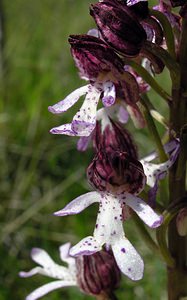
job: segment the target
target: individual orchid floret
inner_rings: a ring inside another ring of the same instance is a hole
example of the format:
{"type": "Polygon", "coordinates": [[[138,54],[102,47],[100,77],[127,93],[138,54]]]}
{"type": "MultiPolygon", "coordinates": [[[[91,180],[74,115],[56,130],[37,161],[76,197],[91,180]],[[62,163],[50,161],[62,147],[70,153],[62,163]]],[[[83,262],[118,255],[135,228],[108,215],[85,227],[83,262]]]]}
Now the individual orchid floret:
{"type": "Polygon", "coordinates": [[[123,223],[129,211],[127,207],[135,211],[142,220],[150,227],[155,228],[159,226],[162,222],[162,217],[156,214],[149,205],[136,196],[144,188],[146,180],[141,163],[137,159],[137,154],[136,149],[128,132],[119,124],[112,121],[107,117],[101,119],[101,126],[98,122],[94,142],[94,147],[96,151],[96,155],[89,167],[87,173],[89,181],[99,192],[91,192],[81,196],[72,201],[63,209],[54,214],[58,216],[62,216],[80,213],[80,212],[93,203],[99,202],[99,211],[93,236],[87,237],[71,249],[71,255],[75,256],[84,255],[90,255],[101,250],[103,246],[112,250],[118,266],[123,273],[133,280],[138,280],[142,278],[143,274],[144,265],[140,256],[125,236],[123,228],[123,223]]]}
{"type": "Polygon", "coordinates": [[[118,1],[113,1],[107,0],[91,5],[90,13],[94,19],[103,38],[109,45],[121,53],[129,57],[133,57],[138,55],[143,43],[146,39],[146,33],[143,28],[138,21],[136,15],[124,4],[118,1]]]}
{"type": "Polygon", "coordinates": [[[109,293],[113,291],[118,285],[120,281],[121,277],[121,273],[117,265],[113,256],[112,252],[101,251],[94,254],[90,256],[83,256],[75,258],[69,255],[70,243],[66,243],[60,247],[60,254],[61,260],[67,264],[67,267],[62,266],[55,263],[47,253],[45,250],[37,248],[32,249],[31,254],[32,259],[41,266],[36,267],[29,271],[28,272],[22,271],[18,274],[22,277],[26,278],[32,276],[36,274],[40,274],[57,279],[59,280],[48,283],[34,291],[26,297],[26,300],[34,300],[38,299],[43,296],[56,289],[69,286],[77,286],[83,292],[89,295],[98,295],[104,292],[109,293]]]}
{"type": "Polygon", "coordinates": [[[156,194],[158,189],[159,180],[164,179],[167,174],[167,172],[172,165],[173,165],[177,158],[179,153],[180,144],[178,140],[176,139],[168,143],[164,146],[164,149],[167,154],[169,154],[169,158],[166,162],[162,163],[152,163],[152,161],[156,159],[158,156],[156,152],[154,152],[146,157],[140,160],[140,161],[143,166],[144,172],[147,177],[147,185],[151,187],[149,191],[149,200],[152,205],[156,204],[155,203],[156,194]]]}
{"type": "Polygon", "coordinates": [[[104,245],[107,249],[111,248],[118,266],[122,272],[132,280],[139,280],[143,277],[144,264],[142,259],[125,235],[123,228],[123,217],[127,206],[134,210],[137,214],[146,224],[152,228],[158,227],[162,222],[162,216],[160,216],[153,211],[150,206],[146,204],[143,200],[133,195],[126,192],[116,195],[104,192],[89,192],[75,199],[71,202],[63,209],[55,213],[56,216],[62,216],[78,214],[93,203],[99,203],[99,210],[93,236],[89,236],[85,238],[72,248],[71,247],[70,253],[72,256],[91,255],[101,250],[104,245]]]}
{"type": "Polygon", "coordinates": [[[66,263],[67,263],[67,267],[62,266],[55,263],[48,254],[45,250],[38,248],[33,248],[31,252],[31,257],[34,261],[40,265],[34,268],[27,272],[23,271],[19,273],[20,276],[25,278],[30,277],[34,275],[39,274],[54,278],[58,280],[56,280],[46,284],[35,290],[30,294],[26,298],[26,300],[36,300],[54,290],[57,289],[69,286],[76,286],[77,284],[76,273],[76,269],[75,258],[69,256],[70,243],[68,243],[63,245],[59,248],[61,260],[66,263]]]}
{"type": "Polygon", "coordinates": [[[74,117],[72,123],[64,125],[51,129],[51,133],[58,134],[63,134],[75,136],[89,136],[95,127],[96,123],[96,118],[97,106],[100,98],[101,98],[104,106],[109,107],[115,103],[117,90],[119,88],[123,91],[124,99],[127,104],[135,108],[133,109],[138,109],[136,103],[139,99],[139,88],[134,76],[124,70],[124,63],[116,53],[103,41],[95,36],[87,35],[70,36],[69,41],[71,45],[71,50],[73,57],[80,72],[81,77],[90,81],[90,84],[77,89],[68,96],[65,99],[54,105],[49,107],[49,111],[56,114],[62,113],[66,111],[76,103],[81,96],[86,95],[83,105],[74,117]]]}

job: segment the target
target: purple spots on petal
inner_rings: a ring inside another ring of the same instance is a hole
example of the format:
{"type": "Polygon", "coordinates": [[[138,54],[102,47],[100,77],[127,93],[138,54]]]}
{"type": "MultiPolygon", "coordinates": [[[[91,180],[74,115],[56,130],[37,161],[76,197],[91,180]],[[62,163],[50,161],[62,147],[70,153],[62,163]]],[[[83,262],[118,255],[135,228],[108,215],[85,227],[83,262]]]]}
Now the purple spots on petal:
{"type": "Polygon", "coordinates": [[[107,96],[102,98],[102,102],[105,107],[108,107],[114,104],[115,100],[115,98],[111,96],[107,96]]]}
{"type": "Polygon", "coordinates": [[[126,252],[125,248],[121,248],[121,252],[123,253],[127,253],[126,252]]]}

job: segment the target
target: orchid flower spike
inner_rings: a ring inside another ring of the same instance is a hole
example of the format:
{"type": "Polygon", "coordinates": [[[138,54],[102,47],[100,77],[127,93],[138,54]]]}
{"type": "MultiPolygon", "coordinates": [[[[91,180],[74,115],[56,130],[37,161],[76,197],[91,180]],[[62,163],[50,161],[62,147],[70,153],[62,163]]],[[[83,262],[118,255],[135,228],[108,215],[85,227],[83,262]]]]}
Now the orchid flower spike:
{"type": "Polygon", "coordinates": [[[149,200],[150,204],[154,206],[155,204],[155,200],[158,188],[159,180],[164,179],[167,174],[167,172],[172,165],[173,165],[177,158],[179,153],[180,145],[179,141],[180,140],[176,139],[171,141],[164,146],[164,149],[167,154],[169,154],[169,158],[166,162],[157,164],[151,162],[154,160],[158,157],[157,153],[155,152],[152,153],[146,157],[140,160],[140,161],[143,166],[144,172],[147,178],[147,185],[151,187],[149,191],[149,200]]]}
{"type": "Polygon", "coordinates": [[[37,248],[32,249],[31,254],[32,259],[36,262],[42,266],[40,267],[36,267],[28,272],[21,271],[19,274],[22,277],[26,278],[32,276],[36,274],[40,274],[54,278],[58,280],[44,285],[34,291],[26,297],[26,300],[34,300],[38,299],[43,296],[56,289],[68,286],[77,286],[84,293],[91,295],[98,295],[104,292],[109,293],[115,289],[118,285],[121,278],[121,273],[119,269],[116,264],[115,260],[112,253],[105,251],[101,251],[93,255],[89,256],[83,256],[76,258],[71,257],[69,254],[70,247],[70,243],[66,243],[60,247],[60,254],[61,260],[67,264],[67,267],[62,266],[55,263],[50,257],[45,250],[37,248]]]}
{"type": "Polygon", "coordinates": [[[72,55],[79,70],[81,78],[91,81],[88,85],[79,88],[66,97],[65,99],[54,105],[49,107],[49,111],[55,114],[59,114],[65,112],[70,108],[78,101],[80,97],[86,95],[85,99],[80,109],[74,117],[71,123],[62,125],[54,128],[49,131],[54,134],[63,134],[73,136],[89,136],[95,128],[96,122],[96,113],[100,97],[105,108],[112,106],[116,101],[118,90],[123,97],[123,101],[140,115],[139,109],[136,103],[139,101],[139,87],[134,76],[128,72],[124,70],[124,64],[120,57],[102,40],[92,35],[72,35],[69,39],[72,55]]]}

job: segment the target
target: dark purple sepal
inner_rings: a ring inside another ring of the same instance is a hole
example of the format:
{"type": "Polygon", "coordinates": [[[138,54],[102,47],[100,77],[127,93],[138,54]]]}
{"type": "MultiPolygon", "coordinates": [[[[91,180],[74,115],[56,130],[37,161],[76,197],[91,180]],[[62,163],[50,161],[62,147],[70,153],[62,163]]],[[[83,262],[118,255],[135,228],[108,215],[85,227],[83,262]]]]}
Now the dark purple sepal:
{"type": "Polygon", "coordinates": [[[121,273],[111,252],[101,251],[94,254],[86,256],[87,255],[80,256],[76,258],[77,282],[80,289],[85,293],[91,295],[98,295],[104,292],[107,293],[111,293],[119,284],[121,277],[121,273]]]}
{"type": "Polygon", "coordinates": [[[95,156],[87,170],[87,176],[88,180],[93,187],[100,191],[106,191],[114,193],[119,192],[127,192],[132,194],[136,194],[141,189],[145,182],[145,177],[142,165],[138,160],[133,158],[126,153],[128,152],[116,151],[112,150],[107,152],[100,150],[95,156]]]}
{"type": "Polygon", "coordinates": [[[122,95],[123,93],[123,98],[126,103],[127,104],[132,105],[132,106],[139,101],[139,95],[140,93],[139,86],[134,76],[130,73],[125,71],[119,78],[119,87],[121,90],[122,95]]]}
{"type": "Polygon", "coordinates": [[[185,5],[187,2],[186,0],[170,0],[172,6],[175,7],[185,5]]]}
{"type": "Polygon", "coordinates": [[[138,19],[131,9],[122,3],[120,2],[116,6],[116,1],[104,1],[91,5],[90,12],[91,15],[94,19],[98,27],[105,42],[125,56],[132,57],[137,56],[143,44],[147,37],[145,31],[139,22],[138,19]]]}
{"type": "Polygon", "coordinates": [[[128,1],[128,6],[138,18],[141,21],[145,19],[149,16],[148,1],[128,1]]]}
{"type": "Polygon", "coordinates": [[[104,129],[101,129],[101,125],[100,122],[97,122],[96,127],[95,134],[93,140],[94,144],[94,148],[98,151],[103,149],[107,152],[118,151],[126,152],[131,156],[136,159],[138,158],[137,151],[137,149],[134,143],[130,134],[119,122],[115,122],[110,119],[111,124],[106,126],[104,129]]]}
{"type": "Polygon", "coordinates": [[[83,34],[85,35],[72,35],[69,37],[69,41],[71,48],[72,55],[78,68],[80,72],[81,77],[86,77],[91,80],[95,80],[99,74],[105,73],[113,70],[114,69],[119,72],[122,72],[124,63],[122,61],[106,43],[102,40],[96,37],[89,35],[83,34]]]}

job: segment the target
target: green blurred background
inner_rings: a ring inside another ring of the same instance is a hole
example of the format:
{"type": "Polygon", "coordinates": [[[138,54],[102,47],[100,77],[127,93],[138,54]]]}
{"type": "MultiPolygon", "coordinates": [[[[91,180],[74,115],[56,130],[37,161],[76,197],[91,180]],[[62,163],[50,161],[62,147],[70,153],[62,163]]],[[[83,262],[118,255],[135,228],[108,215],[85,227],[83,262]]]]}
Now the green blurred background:
{"type": "MultiPolygon", "coordinates": [[[[77,106],[62,116],[54,116],[47,111],[48,106],[54,104],[80,85],[85,83],[80,80],[71,57],[67,40],[69,34],[86,33],[89,29],[94,27],[94,23],[88,13],[89,0],[61,0],[57,1],[51,0],[1,0],[1,51],[0,125],[1,129],[0,144],[0,174],[1,178],[0,189],[1,244],[0,249],[1,266],[0,271],[0,300],[21,300],[34,289],[51,280],[38,275],[28,279],[18,278],[19,270],[28,270],[36,265],[30,259],[30,249],[37,246],[46,249],[56,261],[60,263],[58,247],[69,240],[73,244],[93,232],[97,210],[95,206],[76,216],[62,218],[54,217],[52,213],[60,209],[67,203],[77,196],[89,190],[89,186],[86,181],[85,170],[93,155],[91,149],[83,154],[76,151],[76,138],[49,135],[50,128],[71,120],[77,106]]],[[[143,280],[133,283],[124,276],[118,293],[120,299],[165,300],[166,296],[165,286],[166,282],[165,266],[144,244],[131,219],[125,227],[127,235],[144,258],[145,262],[145,276],[143,280]]],[[[139,146],[141,156],[155,147],[147,134],[148,130],[137,130],[130,124],[134,138],[139,146]]],[[[52,300],[65,299],[92,299],[82,294],[75,288],[66,288],[54,292],[43,298],[52,300]]],[[[165,111],[165,107],[153,92],[151,98],[157,106],[165,111]]],[[[166,79],[165,88],[169,89],[169,84],[166,79]]],[[[158,80],[164,80],[162,75],[158,80]]]]}

